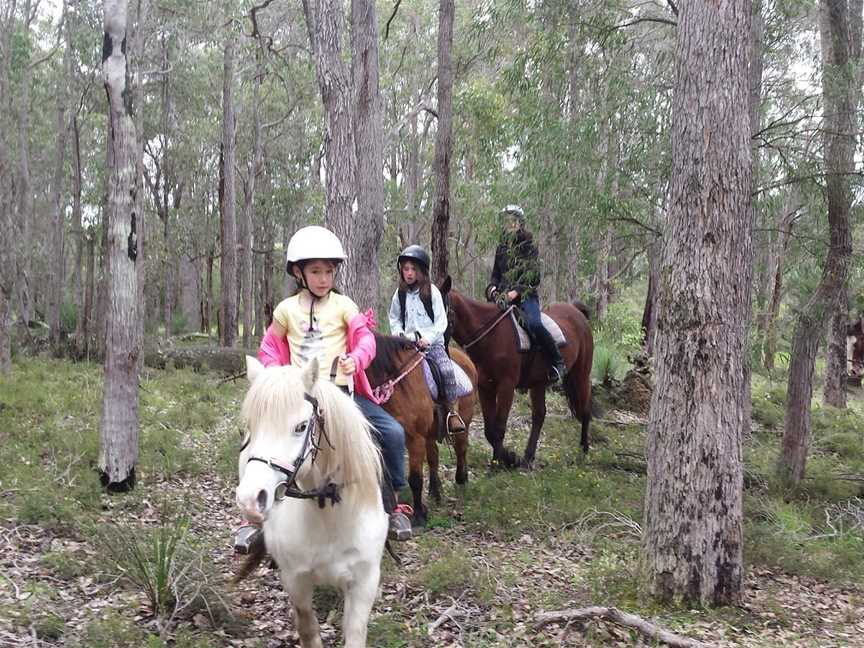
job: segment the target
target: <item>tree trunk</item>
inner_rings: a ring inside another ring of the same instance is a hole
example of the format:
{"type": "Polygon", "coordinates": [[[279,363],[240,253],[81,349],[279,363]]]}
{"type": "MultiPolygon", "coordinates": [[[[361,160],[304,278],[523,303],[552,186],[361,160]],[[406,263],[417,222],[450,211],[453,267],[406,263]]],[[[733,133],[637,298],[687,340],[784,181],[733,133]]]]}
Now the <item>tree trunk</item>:
{"type": "Polygon", "coordinates": [[[736,0],[722,3],[685,3],[680,6],[672,122],[672,185],[659,292],[658,332],[656,338],[656,385],[650,409],[647,446],[648,465],[643,550],[650,590],[659,600],[682,600],[703,605],[728,605],[740,602],[742,589],[742,448],[744,376],[743,356],[749,327],[752,266],[750,208],[751,178],[748,116],[747,41],[751,4],[746,0],[736,0]]]}
{"type": "MultiPolygon", "coordinates": [[[[136,189],[133,195],[133,213],[137,215],[136,224],[136,241],[137,245],[135,269],[136,273],[136,297],[135,302],[137,310],[135,317],[137,338],[134,345],[139,349],[143,348],[145,325],[148,313],[153,311],[147,309],[145,291],[146,280],[145,276],[146,262],[145,247],[147,235],[147,225],[146,212],[143,207],[144,189],[144,172],[143,157],[144,135],[144,109],[143,74],[140,64],[144,56],[144,32],[148,9],[148,0],[137,0],[136,22],[132,40],[132,57],[138,65],[136,70],[133,105],[140,107],[135,116],[136,147],[135,156],[135,178],[134,185],[136,189]]],[[[138,353],[138,371],[143,370],[144,353],[138,353]]]]}
{"type": "Polygon", "coordinates": [[[353,252],[355,212],[359,208],[357,186],[357,151],[355,141],[352,88],[348,69],[342,57],[341,35],[344,19],[341,2],[334,0],[304,0],[303,5],[315,64],[316,74],[325,114],[325,129],[324,150],[326,161],[326,200],[325,223],[340,239],[348,252],[348,259],[340,273],[340,281],[352,295],[363,280],[358,275],[366,269],[366,262],[353,252]]]}
{"type": "Polygon", "coordinates": [[[110,174],[107,220],[111,273],[105,280],[109,282],[104,369],[105,380],[100,433],[100,451],[98,464],[103,484],[110,490],[128,490],[134,486],[138,449],[138,361],[140,346],[137,331],[137,231],[139,214],[135,211],[134,197],[140,188],[137,184],[137,145],[126,55],[127,7],[125,0],[104,0],[104,36],[102,66],[104,83],[109,102],[110,129],[109,140],[113,153],[110,174]]]}
{"type": "MultiPolygon", "coordinates": [[[[20,62],[22,68],[19,92],[18,133],[19,147],[18,198],[18,223],[16,240],[12,241],[17,250],[17,278],[16,283],[19,306],[19,318],[25,327],[34,317],[30,283],[31,278],[32,222],[34,214],[33,193],[31,185],[30,166],[30,93],[32,81],[32,69],[29,58],[20,62]]],[[[24,29],[29,32],[32,18],[31,5],[30,0],[26,0],[23,7],[24,29]]]]}
{"type": "MultiPolygon", "coordinates": [[[[54,167],[52,179],[52,203],[53,221],[51,232],[51,244],[50,265],[51,273],[49,289],[50,300],[49,315],[50,339],[55,352],[59,350],[61,329],[61,309],[63,301],[65,284],[65,211],[63,203],[64,169],[65,165],[66,143],[68,131],[67,115],[69,100],[69,89],[68,85],[72,72],[72,63],[71,40],[68,36],[68,23],[63,65],[65,73],[59,78],[57,92],[56,123],[57,135],[54,154],[54,167]]],[[[65,1],[61,20],[68,20],[65,1]]]]}
{"type": "Polygon", "coordinates": [[[353,236],[350,240],[351,255],[357,257],[355,281],[352,285],[352,297],[361,308],[378,308],[380,284],[378,256],[379,245],[383,234],[384,192],[383,157],[383,110],[379,86],[378,28],[374,0],[351,0],[352,20],[351,38],[352,54],[352,72],[354,92],[354,127],[357,156],[357,189],[358,207],[353,236]]]}
{"type": "MultiPolygon", "coordinates": [[[[819,285],[800,313],[793,334],[791,363],[789,372],[782,451],[778,463],[778,477],[791,486],[797,486],[804,477],[811,434],[811,412],[812,380],[817,350],[827,322],[839,307],[838,303],[845,290],[852,250],[849,217],[851,198],[848,173],[854,169],[855,130],[854,119],[857,73],[851,69],[850,63],[857,62],[850,54],[850,18],[845,0],[824,0],[820,5],[820,29],[823,55],[824,155],[830,244],[828,248],[819,285]]],[[[861,21],[860,10],[855,21],[861,21]]]]}
{"type": "Polygon", "coordinates": [[[450,165],[452,153],[452,90],[453,84],[452,49],[455,8],[455,0],[439,0],[437,105],[438,119],[435,147],[435,170],[436,184],[432,218],[431,252],[432,256],[432,274],[436,280],[441,279],[448,274],[448,252],[447,241],[450,217],[450,165]]]}
{"type": "MultiPolygon", "coordinates": [[[[841,96],[837,102],[837,109],[836,121],[839,131],[829,131],[829,137],[841,139],[833,146],[839,159],[832,162],[838,173],[851,174],[855,172],[854,153],[857,146],[856,119],[861,90],[859,75],[861,54],[862,9],[860,0],[848,3],[847,33],[845,37],[848,42],[848,64],[851,68],[840,72],[841,78],[832,82],[837,84],[836,91],[841,96]]],[[[847,347],[846,336],[848,313],[848,295],[846,281],[832,302],[827,338],[825,378],[823,391],[824,403],[839,408],[846,408],[847,347]]],[[[848,211],[851,207],[851,192],[848,181],[849,175],[842,177],[843,188],[834,188],[829,184],[829,191],[837,192],[837,200],[842,201],[842,209],[848,211]]],[[[843,38],[841,34],[835,34],[833,38],[843,38]]]]}
{"type": "MultiPolygon", "coordinates": [[[[14,242],[16,226],[13,221],[13,214],[15,207],[14,189],[15,185],[14,173],[5,133],[0,130],[0,375],[7,375],[11,370],[11,337],[12,315],[17,269],[16,247],[14,242]]],[[[15,2],[7,3],[0,16],[0,46],[3,52],[9,52],[12,35],[14,30],[15,2]]],[[[11,61],[9,56],[1,56],[0,61],[0,109],[10,115],[12,105],[9,80],[11,61]]]]}
{"type": "Polygon", "coordinates": [[[783,277],[785,262],[785,258],[794,224],[795,215],[802,207],[797,189],[793,185],[786,200],[783,212],[777,218],[778,235],[768,254],[768,275],[770,282],[770,288],[764,326],[764,344],[762,361],[765,369],[773,371],[776,352],[776,322],[779,312],[783,289],[783,277]]]}
{"type": "Polygon", "coordinates": [[[85,236],[85,228],[81,206],[82,184],[82,175],[80,151],[80,140],[79,123],[76,114],[72,119],[72,159],[73,163],[72,178],[72,222],[76,231],[75,244],[75,260],[73,269],[74,295],[74,300],[76,316],[76,326],[74,334],[76,344],[81,345],[85,327],[84,296],[85,286],[82,275],[84,262],[85,236]]]}
{"type": "Polygon", "coordinates": [[[240,260],[240,290],[243,307],[243,329],[242,344],[244,348],[250,348],[255,308],[252,259],[253,249],[254,208],[257,177],[263,169],[263,152],[262,129],[259,107],[259,94],[263,73],[263,69],[259,62],[257,66],[253,89],[252,107],[253,125],[253,138],[252,157],[248,165],[248,177],[244,187],[244,205],[239,246],[240,260]]]}
{"type": "Polygon", "coordinates": [[[234,71],[234,34],[230,25],[227,29],[224,51],[223,102],[223,145],[222,167],[223,189],[221,199],[221,247],[220,270],[221,291],[220,308],[220,344],[229,348],[235,345],[237,331],[237,248],[235,198],[235,119],[233,97],[234,71]]]}

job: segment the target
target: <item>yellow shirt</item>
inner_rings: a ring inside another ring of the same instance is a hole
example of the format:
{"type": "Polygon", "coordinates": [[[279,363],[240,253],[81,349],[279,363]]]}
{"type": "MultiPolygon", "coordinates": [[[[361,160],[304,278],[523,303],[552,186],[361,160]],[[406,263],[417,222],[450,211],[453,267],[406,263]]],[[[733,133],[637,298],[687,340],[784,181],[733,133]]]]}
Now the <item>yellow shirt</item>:
{"type": "MultiPolygon", "coordinates": [[[[331,367],[334,359],[347,351],[348,322],[360,311],[350,298],[332,291],[325,299],[315,299],[310,328],[310,311],[308,301],[300,302],[300,293],[282,301],[274,311],[273,318],[285,329],[290,351],[292,365],[302,368],[316,356],[319,362],[319,379],[330,380],[331,367]]],[[[337,385],[348,385],[349,378],[339,368],[335,381],[337,385]]]]}

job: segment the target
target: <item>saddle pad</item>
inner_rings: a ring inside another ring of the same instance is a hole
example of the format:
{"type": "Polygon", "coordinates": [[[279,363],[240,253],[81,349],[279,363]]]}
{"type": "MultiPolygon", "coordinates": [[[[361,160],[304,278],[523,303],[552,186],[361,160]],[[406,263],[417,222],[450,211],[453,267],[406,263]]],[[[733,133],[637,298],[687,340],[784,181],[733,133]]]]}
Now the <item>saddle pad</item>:
{"type": "MultiPolygon", "coordinates": [[[[451,361],[454,371],[454,375],[458,388],[458,398],[468,395],[472,392],[473,386],[470,379],[459,364],[451,361]]],[[[433,401],[438,401],[438,390],[428,362],[425,359],[422,363],[423,373],[433,401]]]]}
{"type": "MultiPolygon", "coordinates": [[[[544,327],[552,336],[559,348],[565,346],[567,342],[558,324],[548,315],[545,312],[541,314],[541,320],[544,327]]],[[[519,352],[524,353],[531,349],[531,342],[530,337],[523,327],[519,324],[514,311],[510,312],[510,319],[517,333],[519,352]]]]}

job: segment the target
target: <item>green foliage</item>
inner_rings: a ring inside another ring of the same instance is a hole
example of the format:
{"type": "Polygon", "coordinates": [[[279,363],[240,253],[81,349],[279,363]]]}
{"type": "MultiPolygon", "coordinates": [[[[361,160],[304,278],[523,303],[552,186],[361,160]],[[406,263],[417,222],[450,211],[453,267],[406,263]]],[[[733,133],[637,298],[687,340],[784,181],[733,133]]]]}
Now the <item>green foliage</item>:
{"type": "Polygon", "coordinates": [[[69,335],[75,331],[77,324],[77,309],[74,303],[68,302],[63,302],[60,309],[60,320],[61,330],[69,335]]]}
{"type": "Polygon", "coordinates": [[[439,597],[448,595],[457,596],[466,589],[470,588],[477,591],[485,587],[482,574],[466,551],[460,548],[440,550],[434,542],[429,546],[425,547],[427,554],[424,561],[424,565],[415,577],[418,585],[435,597],[439,597]]]}
{"type": "Polygon", "coordinates": [[[189,573],[192,564],[184,561],[189,557],[184,555],[185,544],[189,521],[185,516],[179,515],[171,522],[140,532],[131,532],[130,529],[111,524],[98,531],[98,542],[100,549],[109,560],[110,564],[141,590],[156,615],[163,616],[170,614],[180,602],[185,605],[188,601],[179,601],[180,593],[187,588],[189,579],[198,575],[189,573]]]}
{"type": "Polygon", "coordinates": [[[148,633],[137,625],[129,618],[114,611],[110,611],[102,618],[91,622],[83,628],[80,637],[73,648],[164,648],[164,643],[155,636],[148,633]]]}
{"type": "Polygon", "coordinates": [[[597,343],[594,348],[591,376],[592,382],[596,384],[608,385],[614,380],[621,380],[624,376],[630,365],[622,359],[619,353],[615,350],[610,350],[605,345],[597,343]]]}
{"type": "Polygon", "coordinates": [[[178,335],[187,331],[188,329],[188,318],[183,311],[178,310],[173,313],[171,325],[171,335],[178,335]]]}
{"type": "Polygon", "coordinates": [[[98,547],[111,569],[120,574],[144,595],[155,615],[168,620],[181,611],[188,614],[201,610],[206,612],[214,624],[231,622],[233,618],[230,605],[224,596],[222,578],[209,561],[207,548],[195,542],[189,534],[189,518],[167,506],[163,511],[165,521],[153,527],[135,530],[112,523],[96,529],[95,536],[98,547]]]}

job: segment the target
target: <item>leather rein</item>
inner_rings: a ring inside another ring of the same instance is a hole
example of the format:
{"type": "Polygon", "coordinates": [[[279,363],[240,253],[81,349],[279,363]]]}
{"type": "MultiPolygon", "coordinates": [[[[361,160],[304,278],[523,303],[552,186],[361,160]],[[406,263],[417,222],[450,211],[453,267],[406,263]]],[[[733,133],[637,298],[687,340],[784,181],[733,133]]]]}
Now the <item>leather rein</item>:
{"type": "Polygon", "coordinates": [[[489,324],[484,327],[481,327],[481,332],[472,339],[461,347],[466,350],[473,346],[484,338],[506,317],[517,307],[512,304],[499,315],[489,324]]]}

